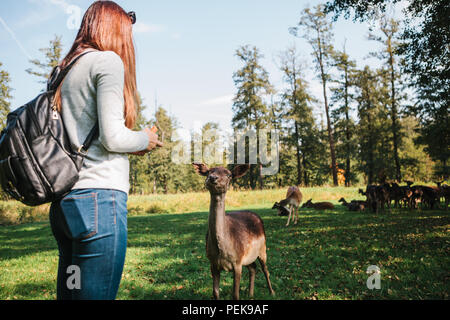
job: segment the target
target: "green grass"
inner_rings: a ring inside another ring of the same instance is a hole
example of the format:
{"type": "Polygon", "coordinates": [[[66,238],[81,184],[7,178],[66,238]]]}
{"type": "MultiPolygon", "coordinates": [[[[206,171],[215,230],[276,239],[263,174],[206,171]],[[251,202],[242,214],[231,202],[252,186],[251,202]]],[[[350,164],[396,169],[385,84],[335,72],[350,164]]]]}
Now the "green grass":
{"type": "MultiPolygon", "coordinates": [[[[274,200],[279,200],[284,196],[285,190],[267,190],[263,191],[230,192],[227,196],[227,209],[252,209],[264,219],[268,250],[268,264],[273,287],[277,294],[274,298],[269,295],[262,272],[258,267],[255,286],[255,299],[449,299],[450,280],[449,239],[450,213],[443,210],[423,211],[394,210],[380,214],[348,212],[338,204],[335,209],[323,212],[301,209],[298,224],[285,227],[286,217],[278,217],[271,208],[274,200]],[[381,270],[381,290],[369,290],[366,286],[367,277],[366,270],[369,265],[377,265],[381,270]]],[[[207,193],[159,196],[132,196],[129,201],[128,246],[124,272],[117,299],[212,299],[212,283],[205,251],[205,237],[208,212],[209,197],[207,193]]],[[[55,299],[57,260],[56,244],[47,221],[0,227],[0,299],[55,299]]],[[[341,194],[350,199],[357,199],[357,188],[311,188],[302,190],[305,199],[330,200],[336,204],[341,194]]],[[[231,299],[232,274],[223,272],[221,280],[221,298],[231,299]]],[[[241,299],[247,299],[248,273],[245,268],[241,285],[241,299]]]]}

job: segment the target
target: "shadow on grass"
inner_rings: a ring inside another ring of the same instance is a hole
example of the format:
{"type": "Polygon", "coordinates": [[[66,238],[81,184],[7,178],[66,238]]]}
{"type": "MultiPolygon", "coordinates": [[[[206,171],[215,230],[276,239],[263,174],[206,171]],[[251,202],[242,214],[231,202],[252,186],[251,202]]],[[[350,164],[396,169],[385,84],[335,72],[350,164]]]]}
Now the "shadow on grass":
{"type": "MultiPolygon", "coordinates": [[[[277,299],[448,299],[450,269],[448,227],[450,223],[449,213],[444,211],[421,211],[395,210],[378,214],[347,212],[338,205],[334,210],[322,212],[301,209],[298,224],[285,227],[287,217],[279,217],[274,210],[266,209],[253,210],[263,218],[266,231],[268,254],[268,265],[277,299]],[[381,270],[381,290],[369,290],[366,286],[367,277],[366,270],[369,265],[378,265],[381,270]]],[[[127,258],[118,299],[212,299],[212,282],[205,250],[208,212],[194,212],[181,214],[157,214],[128,217],[128,243],[127,258]]],[[[35,223],[11,227],[0,228],[0,260],[6,260],[57,249],[48,223],[35,223]]],[[[24,284],[19,282],[14,287],[1,289],[30,293],[27,298],[41,297],[42,285],[53,288],[56,284],[36,283],[24,284]]],[[[255,286],[255,299],[273,299],[268,293],[264,277],[258,265],[255,286]]],[[[223,272],[221,279],[221,299],[231,299],[232,274],[223,272]]],[[[241,283],[241,298],[246,299],[248,295],[248,273],[245,269],[241,283]]],[[[33,270],[20,270],[27,273],[33,270]]]]}
{"type": "MultiPolygon", "coordinates": [[[[278,299],[313,299],[317,298],[348,299],[433,298],[441,298],[448,295],[448,286],[445,279],[448,279],[448,235],[445,228],[450,222],[449,217],[441,211],[411,212],[407,211],[387,212],[376,215],[371,213],[351,213],[339,208],[332,211],[320,212],[309,210],[301,210],[298,224],[285,227],[286,217],[279,217],[270,209],[255,210],[264,220],[266,231],[268,251],[268,263],[271,277],[278,299]],[[368,266],[374,264],[382,268],[384,288],[378,291],[367,290],[366,281],[368,276],[365,272],[368,266]]],[[[150,251],[139,260],[140,265],[134,279],[148,277],[148,283],[124,282],[125,293],[122,298],[167,299],[210,299],[212,284],[208,261],[205,254],[205,241],[207,212],[197,212],[185,214],[135,217],[129,219],[129,248],[145,248],[150,251]],[[156,246],[159,250],[151,251],[156,246]]],[[[255,299],[270,299],[261,270],[258,271],[255,288],[255,299]]],[[[223,272],[221,282],[222,298],[231,298],[232,274],[223,272]]],[[[247,293],[248,278],[245,270],[241,286],[241,294],[244,299],[247,293]]]]}
{"type": "Polygon", "coordinates": [[[28,255],[57,249],[57,245],[52,234],[49,223],[47,222],[41,222],[37,223],[29,223],[16,226],[0,227],[0,260],[9,259],[16,259],[28,255]]]}

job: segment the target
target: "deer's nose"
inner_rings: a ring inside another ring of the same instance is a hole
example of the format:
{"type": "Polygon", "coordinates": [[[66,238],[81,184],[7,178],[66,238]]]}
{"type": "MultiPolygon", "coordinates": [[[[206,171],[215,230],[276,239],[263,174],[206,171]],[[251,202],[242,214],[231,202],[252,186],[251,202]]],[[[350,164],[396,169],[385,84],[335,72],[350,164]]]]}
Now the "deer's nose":
{"type": "Polygon", "coordinates": [[[211,175],[210,174],[209,179],[211,182],[215,182],[218,178],[218,177],[214,175],[211,175]]]}

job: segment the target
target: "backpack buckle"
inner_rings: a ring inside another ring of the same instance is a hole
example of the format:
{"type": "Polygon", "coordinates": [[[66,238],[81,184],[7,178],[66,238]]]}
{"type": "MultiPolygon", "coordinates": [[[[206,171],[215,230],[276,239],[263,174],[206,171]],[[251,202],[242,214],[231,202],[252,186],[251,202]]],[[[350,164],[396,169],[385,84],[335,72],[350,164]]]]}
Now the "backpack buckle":
{"type": "Polygon", "coordinates": [[[86,156],[88,153],[88,151],[84,149],[84,145],[81,145],[78,149],[77,151],[84,156],[86,156]]]}

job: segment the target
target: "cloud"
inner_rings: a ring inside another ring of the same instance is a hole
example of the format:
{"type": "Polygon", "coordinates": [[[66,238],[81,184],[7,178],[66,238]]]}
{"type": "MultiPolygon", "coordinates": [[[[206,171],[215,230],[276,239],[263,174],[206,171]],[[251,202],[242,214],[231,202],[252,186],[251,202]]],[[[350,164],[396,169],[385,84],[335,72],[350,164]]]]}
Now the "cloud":
{"type": "Polygon", "coordinates": [[[172,39],[177,40],[181,38],[181,34],[177,33],[174,33],[171,35],[172,39]]]}
{"type": "Polygon", "coordinates": [[[140,22],[137,22],[133,27],[134,32],[137,33],[160,33],[166,30],[166,27],[162,25],[152,24],[148,24],[140,22]]]}
{"type": "Polygon", "coordinates": [[[234,96],[233,94],[229,94],[229,95],[220,96],[218,97],[206,100],[200,103],[199,102],[199,106],[209,106],[228,105],[232,105],[234,96]]]}
{"type": "Polygon", "coordinates": [[[46,5],[50,4],[58,6],[64,11],[65,11],[73,4],[71,4],[64,0],[28,0],[29,3],[32,3],[40,5],[46,5]]]}
{"type": "Polygon", "coordinates": [[[14,24],[15,28],[20,29],[28,28],[34,26],[41,25],[41,24],[50,20],[56,16],[57,15],[52,12],[47,11],[43,12],[31,11],[23,18],[22,18],[14,24]]]}

